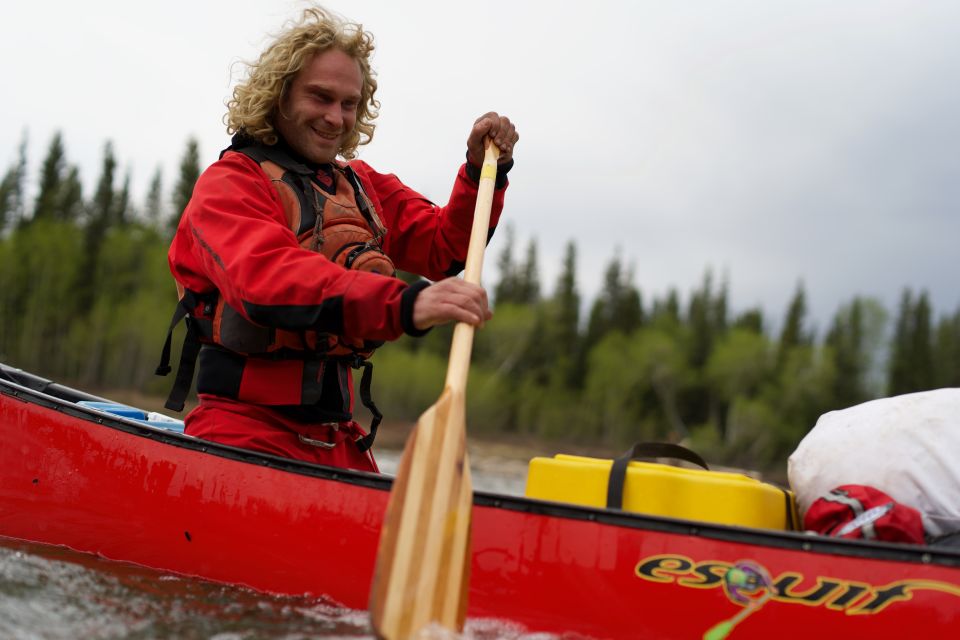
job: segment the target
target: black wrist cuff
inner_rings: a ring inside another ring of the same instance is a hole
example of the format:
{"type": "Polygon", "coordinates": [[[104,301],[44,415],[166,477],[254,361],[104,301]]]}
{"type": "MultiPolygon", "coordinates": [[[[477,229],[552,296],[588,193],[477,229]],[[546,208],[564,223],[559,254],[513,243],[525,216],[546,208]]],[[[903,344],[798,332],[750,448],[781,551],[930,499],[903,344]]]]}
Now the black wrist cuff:
{"type": "MultiPolygon", "coordinates": [[[[512,157],[508,162],[502,164],[498,164],[495,185],[496,190],[503,189],[507,183],[507,173],[514,167],[514,161],[512,157]]],[[[475,182],[479,183],[481,174],[481,168],[470,164],[468,152],[468,158],[465,167],[466,173],[469,178],[475,182]]]]}
{"type": "Polygon", "coordinates": [[[417,329],[414,324],[413,317],[414,304],[417,297],[420,292],[431,284],[428,280],[420,280],[411,284],[405,289],[401,295],[401,322],[404,332],[408,335],[415,337],[420,337],[425,335],[430,331],[430,327],[424,330],[417,329]]]}

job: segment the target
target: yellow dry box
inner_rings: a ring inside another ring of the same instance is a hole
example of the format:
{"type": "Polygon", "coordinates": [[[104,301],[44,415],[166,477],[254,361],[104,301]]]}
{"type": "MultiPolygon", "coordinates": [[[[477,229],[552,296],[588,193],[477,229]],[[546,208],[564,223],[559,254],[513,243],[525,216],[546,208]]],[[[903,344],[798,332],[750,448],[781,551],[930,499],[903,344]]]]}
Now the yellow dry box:
{"type": "MultiPolygon", "coordinates": [[[[792,493],[742,474],[675,467],[670,465],[633,460],[626,465],[626,474],[622,489],[622,509],[627,511],[731,525],[786,530],[795,528],[796,512],[792,493]]],[[[608,482],[611,476],[612,460],[559,454],[552,458],[539,457],[532,459],[529,465],[526,492],[528,497],[604,508],[608,503],[608,482]]]]}

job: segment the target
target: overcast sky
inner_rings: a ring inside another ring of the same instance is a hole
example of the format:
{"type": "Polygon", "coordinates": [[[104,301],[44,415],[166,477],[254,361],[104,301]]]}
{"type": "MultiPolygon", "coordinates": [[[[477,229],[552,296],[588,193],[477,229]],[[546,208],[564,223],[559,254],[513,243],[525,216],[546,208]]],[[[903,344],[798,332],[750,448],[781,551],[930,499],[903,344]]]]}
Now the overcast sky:
{"type": "MultiPolygon", "coordinates": [[[[647,302],[676,286],[685,300],[708,268],[729,279],[733,311],[761,305],[772,324],[780,318],[799,281],[805,284],[813,320],[822,332],[839,306],[858,294],[876,296],[893,312],[903,287],[929,290],[937,314],[957,310],[960,228],[960,3],[952,1],[624,1],[594,0],[566,10],[558,2],[337,0],[324,5],[362,23],[375,34],[381,115],[374,140],[359,156],[381,171],[394,173],[435,201],[445,202],[473,119],[495,109],[515,119],[521,133],[505,216],[516,228],[518,250],[536,238],[544,287],[552,292],[565,242],[575,238],[579,253],[579,286],[586,297],[595,296],[613,251],[620,250],[647,302]]],[[[54,130],[63,131],[69,160],[79,165],[88,195],[97,179],[105,140],[110,140],[140,202],[157,166],[170,190],[188,135],[199,138],[204,167],[229,143],[221,121],[231,86],[244,72],[240,61],[255,58],[273,33],[304,4],[287,0],[166,0],[162,2],[87,0],[19,3],[5,7],[0,28],[4,84],[0,104],[0,162],[9,167],[24,129],[28,131],[32,182],[54,130]]],[[[495,282],[495,260],[504,245],[502,234],[490,245],[486,283],[495,282]]]]}

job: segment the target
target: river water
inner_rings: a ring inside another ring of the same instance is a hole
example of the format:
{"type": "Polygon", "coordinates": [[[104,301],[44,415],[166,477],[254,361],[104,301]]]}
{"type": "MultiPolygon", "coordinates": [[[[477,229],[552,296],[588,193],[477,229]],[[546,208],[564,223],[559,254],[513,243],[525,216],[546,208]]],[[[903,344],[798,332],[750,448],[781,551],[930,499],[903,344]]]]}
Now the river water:
{"type": "MultiPolygon", "coordinates": [[[[150,639],[161,638],[227,640],[337,638],[372,638],[366,611],[351,610],[325,599],[268,595],[241,588],[205,582],[105,560],[67,550],[0,539],[0,640],[150,639]]],[[[515,459],[471,454],[472,478],[476,489],[511,494],[523,494],[526,465],[515,459]]],[[[470,619],[463,637],[481,640],[511,639],[542,640],[556,636],[531,633],[503,621],[470,619]]],[[[380,451],[377,456],[383,473],[395,473],[399,452],[380,451]]]]}

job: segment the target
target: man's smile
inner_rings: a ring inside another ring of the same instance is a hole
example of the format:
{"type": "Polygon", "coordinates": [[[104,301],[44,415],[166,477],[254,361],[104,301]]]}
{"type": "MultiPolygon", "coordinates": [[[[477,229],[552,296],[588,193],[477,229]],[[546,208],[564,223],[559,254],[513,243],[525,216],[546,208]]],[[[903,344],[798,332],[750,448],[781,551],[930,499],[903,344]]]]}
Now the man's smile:
{"type": "Polygon", "coordinates": [[[327,131],[319,130],[311,126],[312,131],[319,137],[332,141],[338,139],[340,135],[340,132],[331,132],[327,131]]]}

